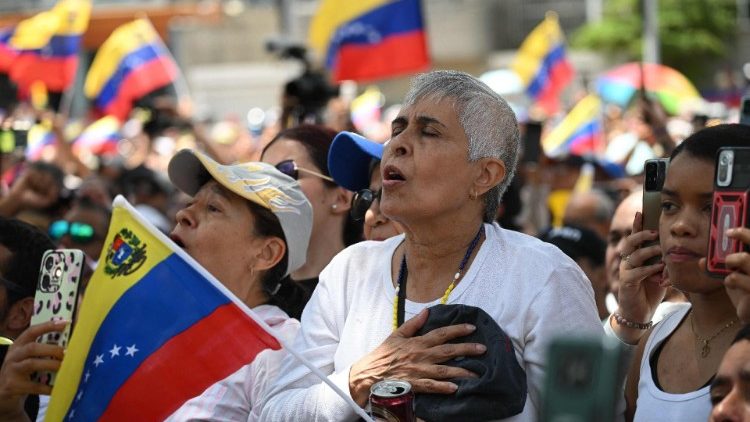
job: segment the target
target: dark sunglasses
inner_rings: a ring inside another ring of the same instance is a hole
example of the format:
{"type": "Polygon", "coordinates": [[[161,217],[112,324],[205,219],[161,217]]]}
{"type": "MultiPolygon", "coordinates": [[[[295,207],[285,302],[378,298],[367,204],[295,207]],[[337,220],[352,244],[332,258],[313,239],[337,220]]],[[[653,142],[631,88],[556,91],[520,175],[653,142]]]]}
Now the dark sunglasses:
{"type": "Polygon", "coordinates": [[[364,218],[367,211],[373,203],[375,201],[380,199],[383,190],[373,191],[369,189],[362,189],[354,194],[352,198],[350,214],[352,218],[356,221],[362,220],[364,218]]]}
{"type": "Polygon", "coordinates": [[[53,240],[58,241],[66,235],[70,235],[72,241],[79,244],[85,244],[92,241],[96,237],[94,229],[91,225],[80,222],[71,222],[64,220],[57,220],[51,224],[48,231],[49,235],[53,240]]]}
{"type": "Polygon", "coordinates": [[[285,160],[280,162],[275,166],[277,170],[284,174],[289,176],[296,180],[299,180],[299,174],[300,172],[312,175],[321,178],[330,182],[336,182],[330,177],[318,172],[299,167],[293,160],[285,160]]]}

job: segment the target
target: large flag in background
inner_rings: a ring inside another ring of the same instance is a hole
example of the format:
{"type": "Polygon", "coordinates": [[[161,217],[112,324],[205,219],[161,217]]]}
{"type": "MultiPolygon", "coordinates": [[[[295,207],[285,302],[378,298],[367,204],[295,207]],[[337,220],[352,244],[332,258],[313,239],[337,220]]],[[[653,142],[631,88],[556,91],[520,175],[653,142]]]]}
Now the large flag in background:
{"type": "Polygon", "coordinates": [[[16,57],[17,53],[10,45],[10,39],[12,38],[14,31],[14,27],[6,27],[0,29],[0,73],[8,74],[12,63],[16,57]]]}
{"type": "Polygon", "coordinates": [[[521,78],[525,85],[527,94],[548,114],[553,114],[559,110],[559,96],[562,91],[572,79],[574,75],[574,71],[566,56],[565,47],[565,38],[555,13],[548,12],[544,20],[526,38],[519,49],[511,67],[521,78]]]}
{"type": "Polygon", "coordinates": [[[95,155],[104,154],[113,154],[117,152],[118,143],[121,138],[119,132],[121,124],[119,120],[113,116],[105,116],[87,126],[74,141],[72,147],[74,153],[79,154],[85,151],[95,155]]]}
{"type": "MultiPolygon", "coordinates": [[[[91,0],[59,0],[51,10],[42,12],[21,22],[14,28],[8,41],[0,49],[0,69],[7,55],[14,56],[9,68],[9,75],[22,91],[27,91],[32,84],[39,81],[43,83],[49,91],[63,92],[73,84],[78,64],[78,56],[82,35],[88,27],[91,10],[91,0]]],[[[3,39],[3,32],[0,36],[0,44],[3,39]]]]}
{"type": "Polygon", "coordinates": [[[84,92],[87,97],[93,100],[95,108],[102,113],[112,115],[122,120],[126,119],[135,101],[155,90],[163,87],[175,81],[179,75],[179,69],[161,40],[158,34],[149,21],[145,19],[138,19],[117,28],[101,46],[89,70],[85,83],[84,92]]]}
{"type": "Polygon", "coordinates": [[[386,78],[427,69],[430,64],[420,2],[419,0],[323,0],[310,25],[309,39],[311,46],[324,55],[327,66],[336,81],[348,80],[368,81],[386,78]]]}
{"type": "MultiPolygon", "coordinates": [[[[224,379],[251,362],[262,350],[285,348],[299,358],[298,354],[273,336],[272,329],[192,258],[140,215],[122,196],[114,200],[111,223],[97,268],[87,288],[72,336],[53,389],[46,420],[55,421],[84,421],[107,420],[138,421],[164,420],[189,399],[198,396],[213,384],[224,379]]],[[[367,421],[367,415],[315,368],[311,368],[367,421]]]]}
{"type": "Polygon", "coordinates": [[[553,158],[569,154],[578,155],[592,155],[599,156],[603,155],[605,146],[602,123],[602,100],[594,94],[589,94],[578,102],[559,124],[554,127],[542,140],[542,148],[547,156],[553,158]]]}

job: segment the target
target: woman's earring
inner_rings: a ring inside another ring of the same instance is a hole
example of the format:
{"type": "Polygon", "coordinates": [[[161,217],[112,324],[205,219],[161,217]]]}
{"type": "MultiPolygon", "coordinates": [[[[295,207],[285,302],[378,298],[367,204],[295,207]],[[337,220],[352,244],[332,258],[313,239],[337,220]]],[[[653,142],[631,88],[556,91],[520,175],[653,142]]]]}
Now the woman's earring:
{"type": "Polygon", "coordinates": [[[476,200],[477,198],[476,192],[473,189],[469,194],[469,198],[472,200],[476,200]]]}
{"type": "Polygon", "coordinates": [[[331,205],[332,210],[335,211],[337,210],[337,204],[332,204],[334,205],[331,205]]]}

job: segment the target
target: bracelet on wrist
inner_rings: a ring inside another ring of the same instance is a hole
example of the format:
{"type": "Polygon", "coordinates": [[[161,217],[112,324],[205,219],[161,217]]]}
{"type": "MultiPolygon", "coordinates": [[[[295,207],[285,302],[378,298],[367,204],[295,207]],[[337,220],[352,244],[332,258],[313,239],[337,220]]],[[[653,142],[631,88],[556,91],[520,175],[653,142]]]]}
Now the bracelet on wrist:
{"type": "Polygon", "coordinates": [[[653,325],[653,320],[646,323],[641,323],[629,320],[624,317],[618,313],[613,313],[612,316],[618,325],[633,329],[646,330],[650,329],[653,325]]]}

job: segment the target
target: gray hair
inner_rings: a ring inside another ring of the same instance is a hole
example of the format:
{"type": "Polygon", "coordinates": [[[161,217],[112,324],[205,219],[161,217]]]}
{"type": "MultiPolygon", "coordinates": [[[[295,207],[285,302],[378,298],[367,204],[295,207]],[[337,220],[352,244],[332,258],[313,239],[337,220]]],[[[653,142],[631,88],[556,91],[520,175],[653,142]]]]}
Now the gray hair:
{"type": "Polygon", "coordinates": [[[484,196],[485,207],[484,214],[484,222],[494,221],[501,198],[513,178],[521,150],[520,133],[515,115],[508,103],[485,84],[467,73],[450,70],[440,70],[418,75],[412,82],[411,87],[404,99],[404,106],[410,106],[425,98],[441,99],[446,98],[453,100],[456,113],[468,140],[468,158],[470,162],[489,157],[498,158],[505,164],[506,175],[502,182],[488,191],[484,196]]]}

